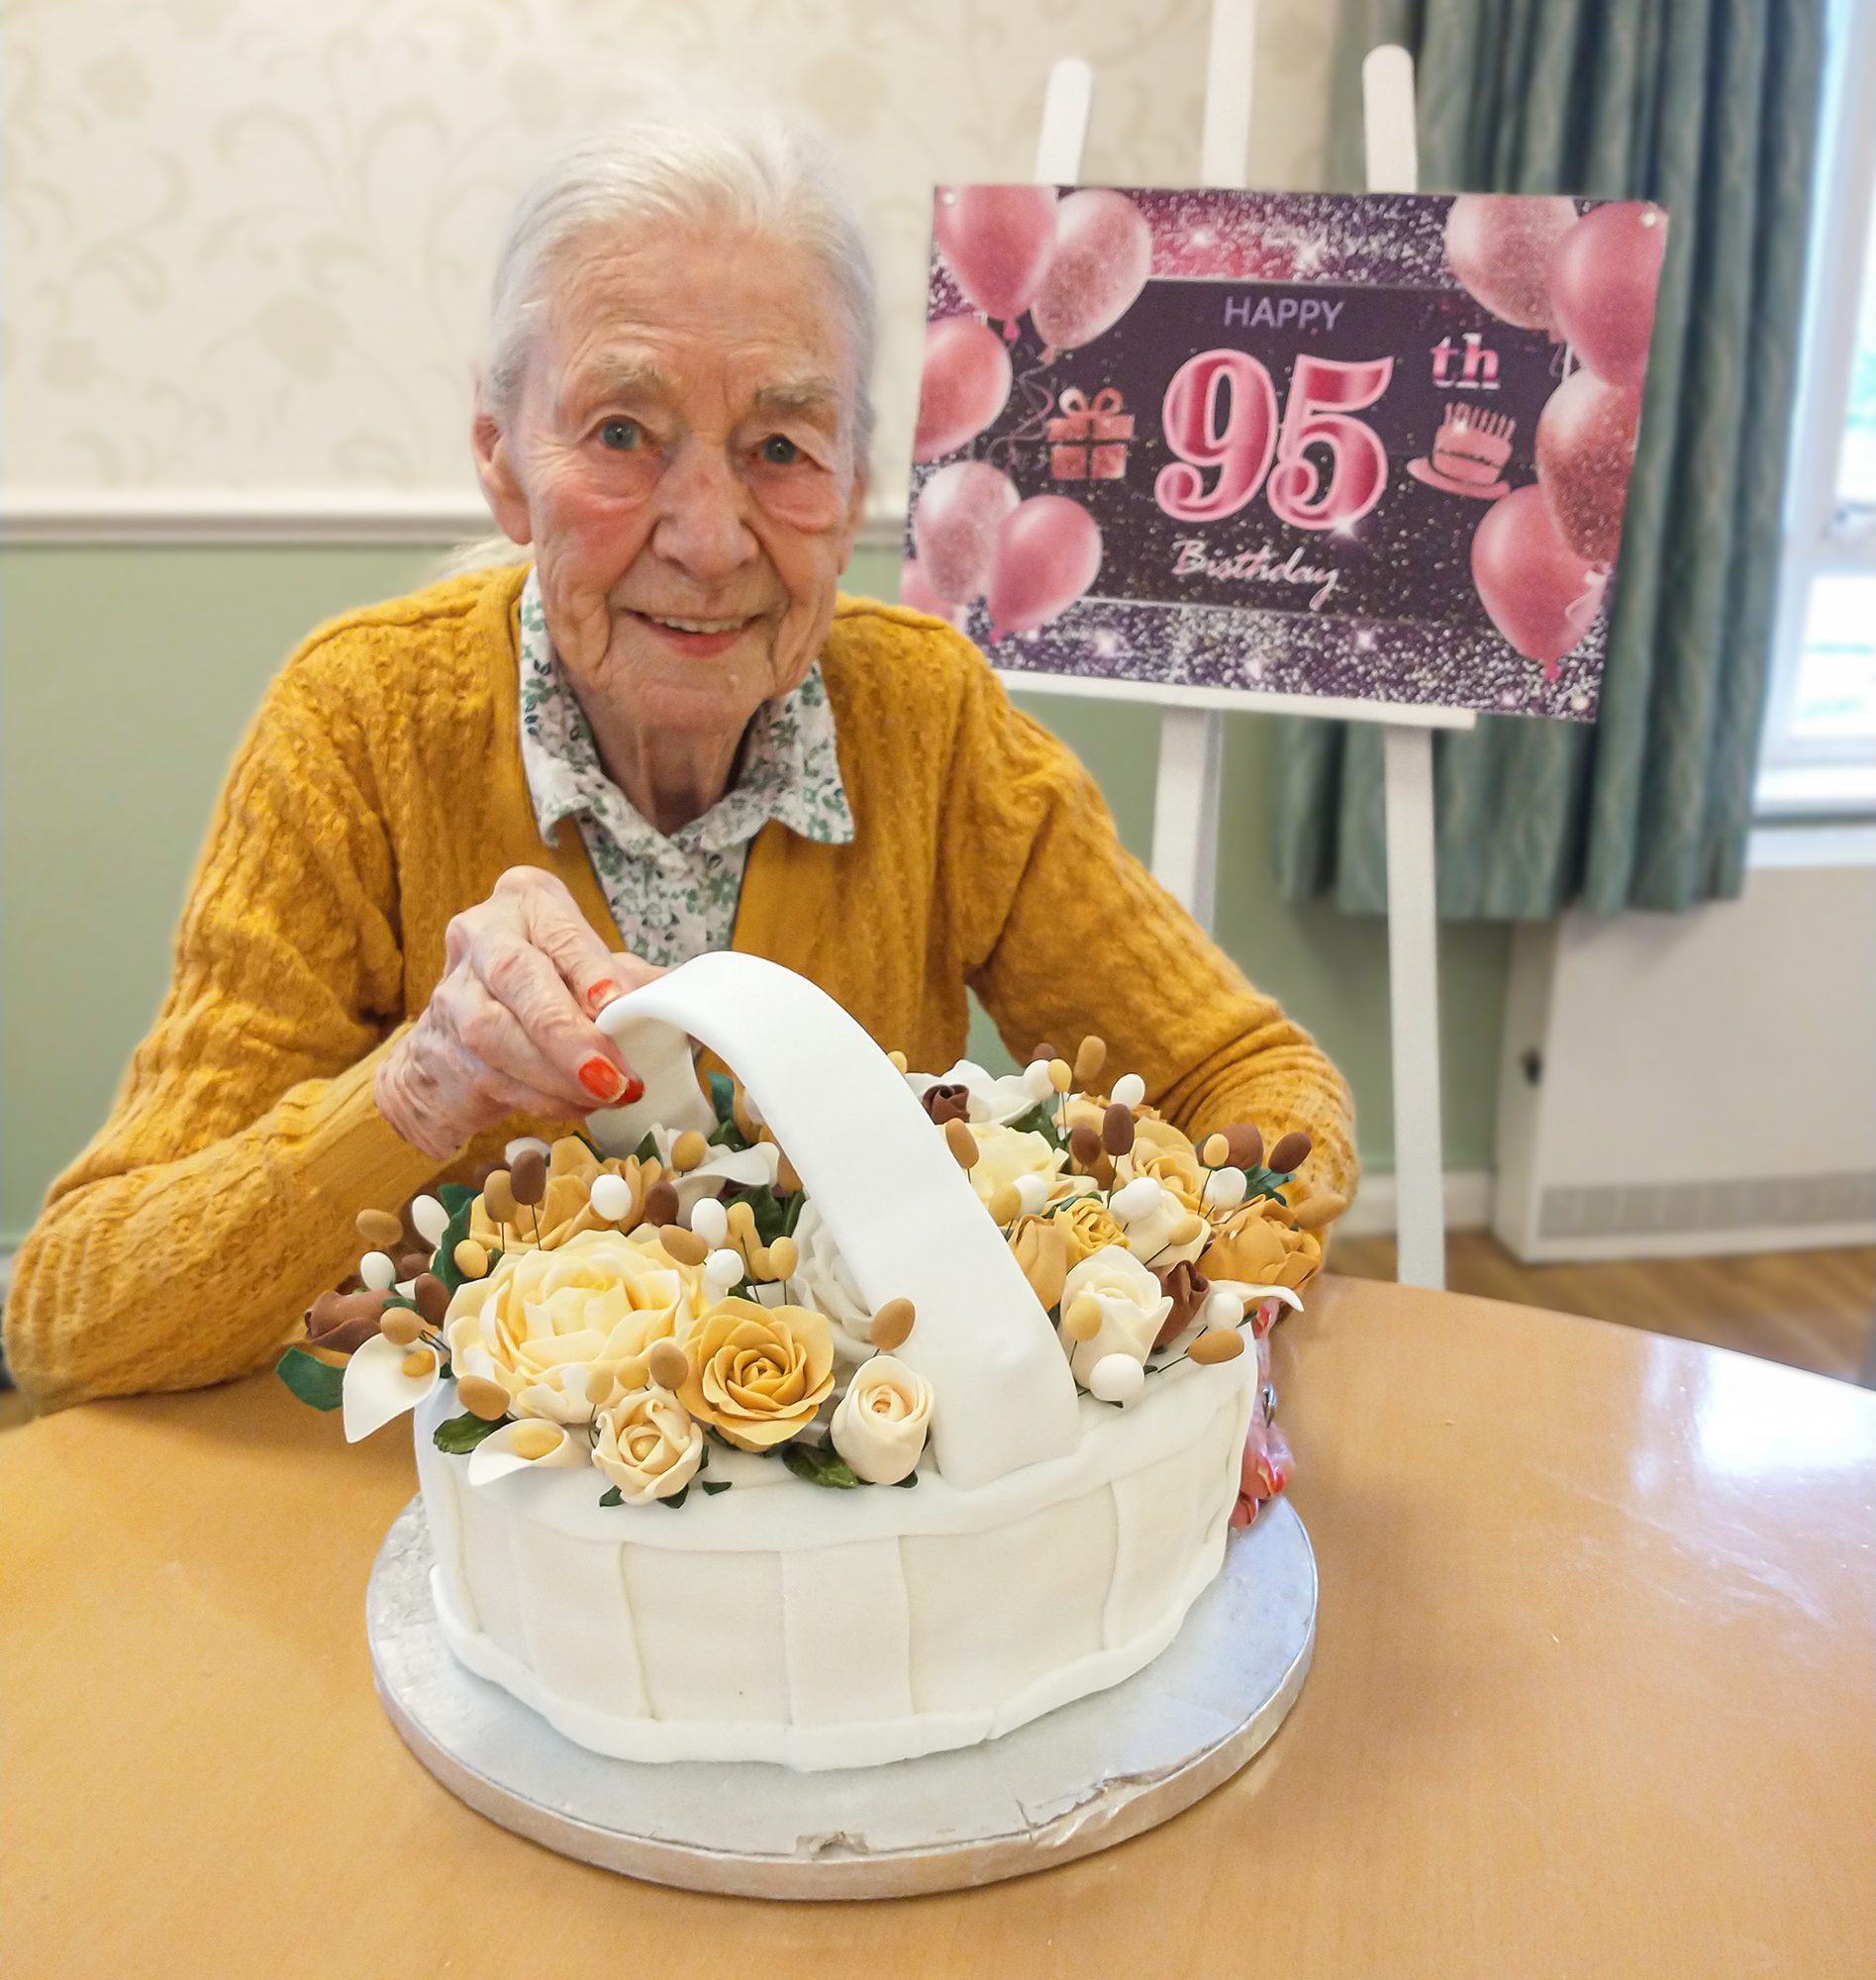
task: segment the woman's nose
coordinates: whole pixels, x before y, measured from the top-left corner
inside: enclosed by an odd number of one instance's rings
[[[694,442],[682,446],[658,481],[658,519],[652,544],[659,555],[705,582],[714,582],[733,574],[760,551],[746,517],[747,493],[732,464],[720,450]]]

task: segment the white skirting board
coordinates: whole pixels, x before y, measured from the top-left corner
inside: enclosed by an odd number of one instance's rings
[[[1395,1174],[1390,1171],[1363,1174],[1355,1199],[1333,1230],[1350,1238],[1392,1237],[1398,1234],[1399,1199]],[[1491,1223],[1494,1177],[1490,1170],[1447,1171],[1442,1178],[1443,1222],[1447,1232],[1484,1229]]]

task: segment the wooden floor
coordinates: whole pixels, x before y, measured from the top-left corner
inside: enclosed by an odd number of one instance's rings
[[[1876,1247],[1600,1264],[1523,1266],[1488,1232],[1453,1233],[1448,1239],[1447,1283],[1453,1291],[1583,1315],[1731,1348],[1811,1371],[1853,1380],[1861,1366],[1876,1310]],[[1339,1274],[1392,1280],[1395,1272],[1394,1239],[1337,1238],[1333,1241],[1330,1266]]]

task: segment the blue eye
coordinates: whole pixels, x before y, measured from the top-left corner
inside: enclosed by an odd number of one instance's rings
[[[600,430],[601,444],[610,449],[624,451],[638,449],[644,433],[636,422],[620,418],[606,421]]]
[[[762,443],[761,450],[764,460],[775,465],[790,465],[802,458],[801,450],[793,441],[784,436],[772,435]]]

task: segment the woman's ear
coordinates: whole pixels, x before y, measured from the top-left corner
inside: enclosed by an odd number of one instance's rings
[[[532,527],[526,498],[516,471],[507,432],[488,408],[479,382],[475,396],[471,441],[477,478],[497,524],[515,544],[526,544],[532,542]]]

